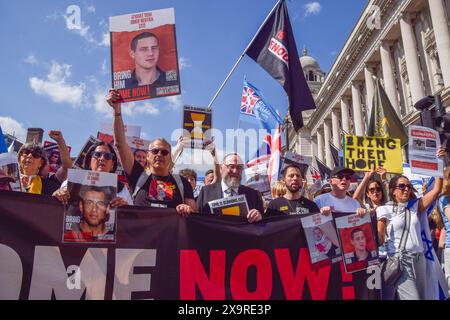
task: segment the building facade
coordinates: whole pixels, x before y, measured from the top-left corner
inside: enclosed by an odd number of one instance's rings
[[[343,133],[364,136],[368,123],[374,89],[374,79],[379,78],[393,106],[405,125],[420,124],[420,113],[414,109],[414,104],[426,95],[440,94],[445,108],[450,112],[450,0],[370,0],[315,97],[317,109],[305,118],[306,126],[296,134],[291,130],[292,138],[297,142],[290,145],[292,151],[308,155],[307,149],[301,149],[307,138],[313,155],[330,167],[334,166],[329,142],[341,149]]]

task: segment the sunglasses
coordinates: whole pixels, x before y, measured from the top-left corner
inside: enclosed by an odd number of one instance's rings
[[[408,189],[408,190],[412,190],[413,188],[414,187],[410,184],[407,184],[401,183],[397,185],[396,185],[395,189],[398,189],[402,191]]]
[[[27,156],[30,154],[33,156],[31,157],[37,158],[41,158],[42,156],[42,151],[39,149],[32,149],[30,150],[24,150],[22,153],[22,155]]]
[[[335,176],[332,178],[336,178],[340,180],[345,180],[343,179],[349,180],[351,179],[351,175],[348,175],[340,174]]]
[[[154,155],[162,154],[160,155],[164,156],[167,156],[169,153],[169,151],[165,149],[160,149],[154,148],[156,149],[151,149],[150,152]]]
[[[92,157],[96,158],[94,159],[99,159],[103,156],[104,159],[107,160],[111,160],[115,159],[115,155],[113,153],[109,152],[100,152],[96,151],[92,153]]]
[[[373,187],[375,188],[370,188],[367,190],[371,193],[380,192],[382,191],[382,189],[378,187]]]

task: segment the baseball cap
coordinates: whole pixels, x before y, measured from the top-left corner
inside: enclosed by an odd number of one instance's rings
[[[350,176],[355,174],[355,172],[351,169],[340,166],[336,167],[331,171],[330,177],[333,177],[339,174],[345,174],[350,175]]]

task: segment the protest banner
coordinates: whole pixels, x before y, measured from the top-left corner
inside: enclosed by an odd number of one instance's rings
[[[136,137],[140,137],[141,135],[141,126],[132,125],[128,125],[124,124],[125,136]],[[99,127],[99,132],[112,136],[113,134],[112,124],[110,123],[101,123]]]
[[[115,242],[116,224],[116,209],[111,208],[111,201],[116,198],[117,190],[117,175],[112,173],[73,169],[68,169],[68,183],[67,187],[70,195],[70,200],[64,211],[63,238],[63,243],[83,242],[90,243]]]
[[[349,135],[345,135],[344,142],[344,159],[345,167],[358,171],[369,171],[381,167],[385,168],[388,173],[402,173],[402,151],[399,139],[376,137],[362,137]]]
[[[268,168],[268,163],[261,163],[252,166],[246,169],[245,170],[246,182],[246,186],[256,190],[260,192],[265,199],[270,200],[272,199],[270,186],[268,174],[267,172]]]
[[[21,185],[19,167],[17,153],[13,152],[9,153],[0,153],[0,178],[5,179],[4,183],[7,183],[6,188],[12,191],[16,191],[21,192]]]
[[[219,215],[234,216],[240,216],[247,217],[249,210],[247,201],[245,195],[237,195],[239,196],[234,196],[215,200],[208,202],[211,210],[211,214]]]
[[[287,165],[292,164],[296,165],[301,168],[302,176],[306,178],[307,171],[312,161],[312,157],[300,155],[289,151],[286,151],[282,157],[282,161],[281,172]]]
[[[90,136],[83,147],[80,151],[78,155],[73,164],[73,167],[76,168],[83,168],[83,163],[87,153],[90,148],[99,140],[95,138],[92,136]]]
[[[436,157],[437,151],[440,145],[439,134],[436,130],[421,126],[409,126],[409,162],[411,173],[437,177],[443,177],[444,164],[442,159]]]
[[[211,142],[212,116],[212,111],[204,108],[185,105],[183,112],[183,137],[187,138],[186,147],[189,147],[193,149],[205,149],[206,145]]]
[[[335,221],[344,258],[344,265],[347,273],[351,273],[366,269],[371,266],[379,264],[378,255],[378,250],[371,222],[371,218],[369,214],[367,214],[361,217],[356,214],[348,214],[342,215],[336,214]]]
[[[342,260],[341,250],[335,227],[331,216],[326,216],[319,213],[302,215],[301,222],[305,235],[310,255],[312,269],[316,270],[321,267],[335,263]]]
[[[123,102],[128,102],[132,101],[177,95],[181,93],[176,41],[174,8],[142,12],[110,17],[111,56],[112,66],[112,87],[120,92]]]
[[[64,207],[55,198],[15,192],[0,191],[0,299],[43,300],[120,300],[141,299],[172,300],[310,300],[379,299],[380,285],[380,270],[363,271],[349,275],[345,274],[342,263],[331,264],[316,271],[312,270],[308,248],[298,216],[265,218],[261,223],[249,224],[244,218],[209,215],[192,215],[186,218],[178,215],[174,209],[147,208],[130,206],[120,207],[117,213],[117,242],[98,245],[85,243],[61,244]]]
[[[56,173],[61,166],[62,165],[60,152],[57,144],[53,142],[48,141],[44,141],[44,150],[45,150],[48,161],[49,169],[49,173]],[[70,154],[71,148],[72,147],[68,146],[67,147],[67,148]]]

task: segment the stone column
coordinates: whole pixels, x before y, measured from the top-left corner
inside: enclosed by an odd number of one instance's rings
[[[401,14],[400,21],[400,25],[401,33],[405,55],[406,64],[412,99],[412,103],[414,104],[418,101],[425,96],[425,93],[423,85],[422,77],[420,69],[420,64],[418,56],[417,46],[414,32],[413,27],[411,21],[411,14],[405,12]]]
[[[353,80],[352,83],[351,90],[352,88],[352,102],[354,119],[355,135],[360,136],[364,136],[364,126],[362,114],[362,107],[361,102],[360,91],[359,87],[360,83],[361,82]]]
[[[375,66],[375,64],[370,62],[366,62],[364,65],[365,84],[366,90],[366,104],[367,108],[366,108],[369,115],[371,114],[371,110],[374,92],[374,87],[373,70]]]
[[[341,143],[339,125],[339,113],[338,109],[333,109],[331,114],[332,118],[332,133],[333,133],[332,137],[333,145],[340,149],[341,147]]]
[[[390,51],[390,46],[394,43],[391,41],[382,40],[380,46],[380,52],[382,69],[384,82],[384,88],[389,99],[392,105],[399,115],[400,113],[399,106],[397,96],[397,91],[395,82],[394,73]]]
[[[318,159],[323,162],[324,162],[324,142],[323,138],[322,129],[319,127],[317,130],[317,143]]]
[[[342,128],[345,133],[350,134],[350,130],[349,113],[349,107],[347,98],[343,96],[342,98],[341,96],[341,112]]]
[[[446,10],[443,0],[428,0],[435,39],[442,73],[444,81],[444,87],[450,87],[450,37],[449,26],[445,12]]]
[[[325,157],[326,165],[331,168],[335,167],[334,166],[334,163],[333,158],[331,152],[330,142],[331,138],[331,125],[329,120],[325,118],[324,125],[324,137],[325,153]]]

